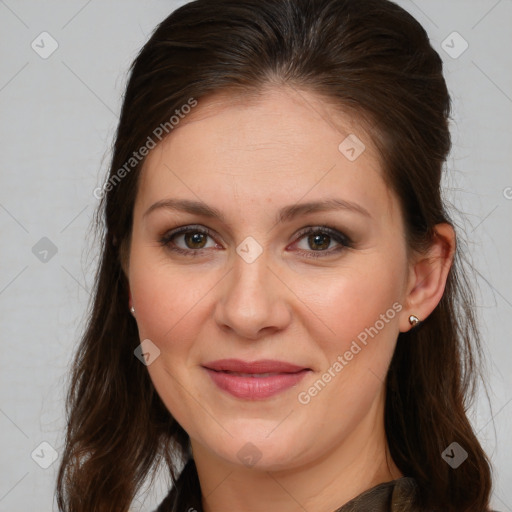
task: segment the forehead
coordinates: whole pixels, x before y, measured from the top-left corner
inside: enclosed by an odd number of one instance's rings
[[[317,199],[327,193],[339,192],[347,199],[364,202],[371,208],[392,211],[394,199],[384,182],[378,153],[368,132],[364,130],[355,115],[349,115],[313,93],[289,88],[271,88],[249,95],[230,92],[219,93],[200,100],[192,112],[183,118],[167,138],[151,151],[145,161],[140,179],[137,202],[146,204],[162,199],[166,194],[202,200],[211,204],[237,196],[241,202],[288,204],[291,199]]]

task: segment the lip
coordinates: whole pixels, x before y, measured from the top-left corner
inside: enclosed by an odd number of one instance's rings
[[[249,400],[260,400],[268,398],[284,391],[297,384],[312,369],[286,362],[274,360],[261,360],[250,362],[234,359],[224,359],[207,363],[203,365],[213,382],[221,389],[238,398]],[[254,375],[236,375],[231,372]],[[262,374],[272,374],[264,376],[256,376]]]
[[[239,359],[222,359],[206,363],[203,366],[209,369],[220,371],[227,371],[243,373],[293,373],[309,368],[282,361],[265,359],[266,360],[258,360],[251,362],[244,361]]]

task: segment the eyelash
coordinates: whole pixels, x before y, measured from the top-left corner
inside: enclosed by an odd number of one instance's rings
[[[342,251],[353,246],[352,242],[349,237],[332,227],[321,225],[322,226],[307,227],[299,232],[295,243],[302,239],[307,235],[314,234],[325,234],[335,241],[341,245],[333,250],[309,251],[299,250],[308,258],[319,258],[329,256]],[[191,249],[185,250],[172,244],[172,239],[181,234],[196,233],[201,233],[213,238],[211,231],[207,229],[197,226],[183,226],[165,234],[159,241],[161,245],[173,251],[186,256],[193,257],[200,255],[204,249]]]

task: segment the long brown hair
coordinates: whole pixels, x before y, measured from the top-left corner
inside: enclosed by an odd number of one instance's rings
[[[127,279],[123,269],[129,247],[138,177],[144,160],[132,161],[133,153],[156,138],[155,130],[163,125],[172,134],[171,117],[192,99],[199,103],[208,94],[230,89],[250,94],[269,84],[287,84],[299,90],[313,91],[365,120],[378,147],[386,180],[399,199],[405,222],[408,248],[420,250],[430,246],[434,224],[451,221],[444,204],[440,186],[443,166],[451,145],[449,129],[450,99],[442,72],[442,62],[421,25],[403,9],[387,0],[196,0],[176,10],[158,26],[133,63],[116,134],[108,183],[101,189],[96,223],[101,242],[101,257],[87,324],[73,363],[67,406],[68,418],[65,447],[58,476],[57,499],[59,509],[66,512],[127,511],[135,494],[162,462],[168,468],[173,482],[190,446],[188,435],[170,414],[155,391],[145,366],[133,355],[140,342],[136,324],[129,312]],[[449,273],[443,297],[433,313],[415,329],[399,335],[386,383],[385,428],[392,458],[404,475],[414,477],[419,484],[421,503],[432,510],[481,512],[488,508],[491,485],[490,464],[466,416],[479,374],[480,344],[474,309],[474,301],[459,238],[455,258]],[[455,470],[442,459],[441,453],[454,441],[468,453],[468,459]]]

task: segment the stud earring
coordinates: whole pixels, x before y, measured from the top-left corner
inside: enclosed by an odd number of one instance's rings
[[[419,318],[418,317],[414,315],[410,315],[408,319],[410,324],[414,327],[418,325],[420,322]]]
[[[130,311],[133,316],[135,316],[135,308],[132,306],[131,305]]]

